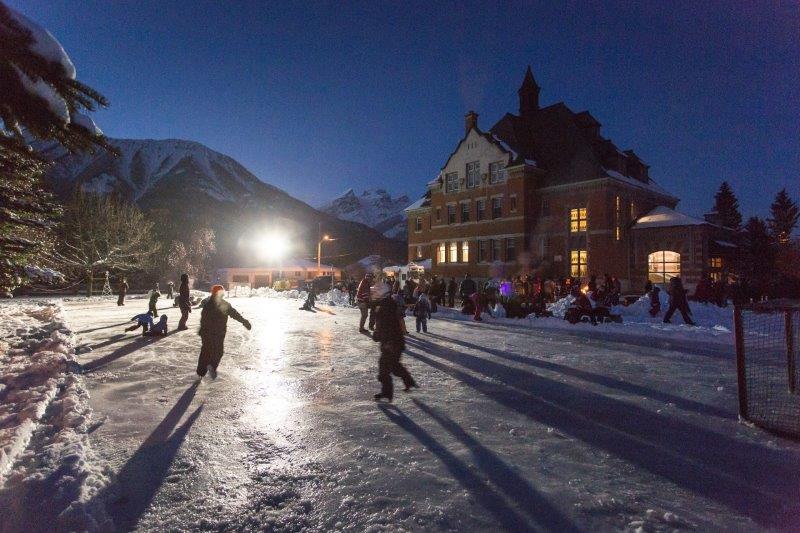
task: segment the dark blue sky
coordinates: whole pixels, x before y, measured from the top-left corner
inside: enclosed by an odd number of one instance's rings
[[[623,149],[632,148],[651,166],[651,177],[682,199],[680,209],[695,215],[709,209],[720,181],[729,180],[739,197],[745,215],[765,215],[774,194],[783,186],[800,201],[800,5],[796,2],[643,2],[636,6],[625,3],[480,3],[410,2],[321,3],[11,0],[10,4],[52,31],[76,63],[79,78],[107,96],[112,106],[94,117],[109,136],[137,138],[180,138],[196,140],[237,159],[261,178],[314,205],[347,189],[380,187],[418,197],[463,134],[463,114],[472,107],[481,114],[480,124],[485,130],[506,111],[517,112],[516,92],[527,64],[531,64],[545,105],[562,100],[575,111],[587,109],[604,125],[602,131]]]

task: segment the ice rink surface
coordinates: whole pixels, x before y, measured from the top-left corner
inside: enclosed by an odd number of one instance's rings
[[[118,529],[163,530],[344,530],[361,531],[442,530],[446,531],[547,530],[730,530],[795,529],[800,527],[800,446],[737,422],[735,360],[730,349],[678,351],[593,338],[591,334],[490,323],[478,324],[433,316],[427,334],[410,334],[403,360],[422,388],[406,394],[399,387],[393,404],[376,404],[377,343],[357,332],[358,310],[324,305],[315,313],[300,311],[298,301],[270,298],[232,298],[231,303],[254,324],[251,332],[231,320],[218,379],[196,382],[199,310],[192,311],[188,331],[172,332],[165,338],[146,338],[122,331],[133,314],[145,311],[145,301],[130,300],[124,308],[100,301],[65,302],[66,318],[79,346],[91,346],[92,351],[78,356],[96,422],[89,438],[99,460],[109,463],[115,480],[99,495]],[[177,325],[179,310],[165,307],[171,329]]]

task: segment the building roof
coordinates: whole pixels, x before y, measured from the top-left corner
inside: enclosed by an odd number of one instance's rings
[[[684,214],[665,206],[658,206],[645,215],[639,218],[633,226],[633,229],[639,229],[663,227],[712,225],[706,221]]]
[[[409,211],[424,208],[430,206],[430,202],[431,194],[429,189],[425,194],[419,199],[404,209],[404,211]]]
[[[227,267],[218,269],[218,271],[222,271],[235,270],[240,272],[253,273],[271,270],[279,270],[288,271],[304,269],[309,270],[317,270],[317,265],[316,261],[304,259],[286,259],[280,264],[267,265],[256,267]],[[334,267],[333,265],[321,264],[320,267],[323,270],[341,270],[341,267]]]
[[[677,198],[670,194],[651,179],[648,179],[647,183],[632,177],[626,176],[616,171],[608,169],[603,169],[607,177],[608,177],[626,184],[645,189],[670,198],[677,200]]]

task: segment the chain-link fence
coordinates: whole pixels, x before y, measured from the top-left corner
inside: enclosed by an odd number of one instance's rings
[[[797,361],[800,350],[800,303],[783,301],[737,306],[734,311],[739,393],[739,411],[742,418],[771,431],[800,439],[800,377]]]

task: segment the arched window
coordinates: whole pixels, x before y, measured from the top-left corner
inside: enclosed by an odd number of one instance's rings
[[[649,254],[648,259],[648,277],[651,282],[666,284],[672,278],[680,275],[680,254],[672,251],[661,250]]]

